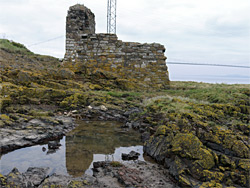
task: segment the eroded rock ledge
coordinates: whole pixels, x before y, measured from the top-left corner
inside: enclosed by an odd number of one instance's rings
[[[21,173],[15,168],[6,176],[0,176],[0,184],[3,187],[30,188],[36,187],[43,188],[58,187],[73,188],[77,187],[96,188],[109,187],[116,188],[125,187],[152,188],[150,187],[159,188],[178,188],[172,180],[167,177],[164,173],[164,169],[160,166],[155,164],[151,164],[139,161],[135,163],[125,164],[125,165],[115,161],[111,162],[97,162],[94,169],[94,175],[92,176],[85,175],[81,177],[75,178],[66,175],[50,174],[49,168],[29,168],[25,173]]]

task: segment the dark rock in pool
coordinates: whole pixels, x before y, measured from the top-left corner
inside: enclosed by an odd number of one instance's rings
[[[42,151],[45,152],[46,150],[46,148],[44,147],[42,147]]]
[[[132,151],[128,154],[122,153],[122,160],[137,160],[140,154],[140,153],[133,151]]]
[[[103,167],[108,164],[104,161],[96,161],[98,162],[94,162],[93,165],[94,169],[98,168]]]
[[[60,141],[52,141],[48,142],[48,148],[51,149],[59,149],[60,145],[61,147]]]

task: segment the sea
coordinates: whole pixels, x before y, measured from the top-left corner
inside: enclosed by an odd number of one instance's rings
[[[170,80],[173,81],[191,81],[208,83],[212,83],[217,84],[215,83],[222,84],[250,84],[250,74],[249,76],[233,75],[222,75],[224,76],[216,75],[181,75],[171,76],[170,74]]]

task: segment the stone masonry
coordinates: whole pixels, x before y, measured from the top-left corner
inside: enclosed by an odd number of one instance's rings
[[[82,5],[77,4],[71,7],[68,12],[66,27],[66,52],[64,60],[65,63],[79,64],[83,64],[90,72],[99,69],[117,74],[122,78],[127,79],[133,79],[148,85],[151,86],[157,86],[165,89],[169,84],[169,79],[167,67],[165,62],[166,58],[164,54],[166,48],[162,45],[157,43],[149,44],[143,44],[131,42],[124,42],[118,39],[115,34],[95,34],[95,17],[91,10]]]

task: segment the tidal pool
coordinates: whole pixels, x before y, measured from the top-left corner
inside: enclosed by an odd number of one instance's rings
[[[70,132],[64,137],[60,141],[61,146],[56,150],[49,150],[47,145],[40,145],[19,149],[9,153],[0,156],[0,173],[6,175],[15,167],[21,172],[25,172],[28,167],[50,167],[51,173],[63,174],[70,175],[74,177],[79,177],[85,173],[91,175],[92,173],[93,162],[108,160],[122,161],[121,156],[122,153],[128,153],[133,150],[138,152],[141,154],[139,159],[144,161],[143,154],[143,147],[138,133],[132,130],[126,131],[120,128],[121,124],[117,122],[89,121],[78,121],[79,126]]]

